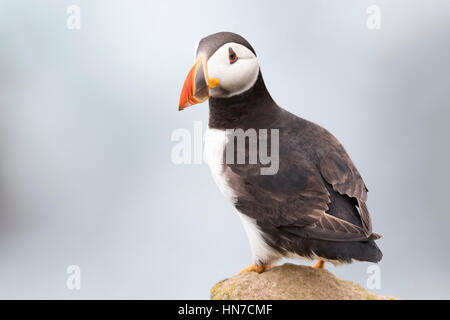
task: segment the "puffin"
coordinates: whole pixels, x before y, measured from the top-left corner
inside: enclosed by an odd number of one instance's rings
[[[209,99],[209,117],[204,146],[204,158],[218,187],[234,206],[241,220],[249,241],[254,262],[240,272],[254,271],[260,273],[272,268],[280,258],[318,260],[313,267],[323,269],[326,262],[338,265],[361,261],[377,263],[382,259],[382,253],[375,241],[382,235],[372,232],[371,218],[366,204],[368,190],[360,174],[342,145],[333,135],[321,126],[288,112],[276,103],[265,86],[255,50],[245,38],[233,32],[220,32],[205,37],[197,43],[194,64],[188,73],[182,88],[179,104],[179,111]],[[264,131],[268,144],[277,146],[277,171],[270,174],[263,174],[262,168],[268,165],[261,160],[249,161],[251,136],[245,143],[244,149],[226,147],[236,139],[232,134],[238,130],[244,132],[254,130],[259,134]],[[233,161],[240,151],[245,161]]]

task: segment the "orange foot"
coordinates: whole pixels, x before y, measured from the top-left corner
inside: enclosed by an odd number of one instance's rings
[[[312,268],[323,269],[324,269],[325,263],[326,262],[322,260],[318,260],[316,264],[313,266],[312,267]]]
[[[240,274],[247,272],[249,272],[253,271],[259,273],[261,273],[265,271],[266,270],[266,266],[262,265],[257,265],[253,264],[241,270],[239,273]]]

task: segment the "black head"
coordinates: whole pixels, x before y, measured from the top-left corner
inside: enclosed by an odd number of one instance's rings
[[[240,44],[251,50],[256,57],[256,52],[247,40],[241,36],[235,33],[229,32],[219,32],[208,36],[200,40],[196,52],[196,56],[200,53],[202,54],[208,59],[222,46],[227,43],[235,43]]]
[[[220,32],[208,36],[200,40],[196,52],[196,61],[185,81],[179,103],[180,110],[206,100],[210,97],[217,98],[229,98],[244,93],[254,86],[258,79],[260,74],[259,66],[255,51],[248,41],[241,36],[237,34],[229,32]]]

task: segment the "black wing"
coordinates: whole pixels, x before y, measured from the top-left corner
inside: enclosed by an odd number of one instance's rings
[[[371,234],[371,223],[365,202],[367,198],[367,190],[358,172],[343,148],[335,138],[324,129],[303,119],[297,118],[299,122],[292,131],[292,126],[280,128],[280,162],[279,171],[274,175],[261,175],[261,164],[228,164],[224,167],[226,178],[233,182],[237,196],[236,206],[238,210],[262,223],[267,223],[303,237],[322,240],[337,241],[365,241],[377,239],[381,235]],[[336,192],[356,199],[361,213],[362,227],[327,213],[331,200],[327,185],[331,185]]]

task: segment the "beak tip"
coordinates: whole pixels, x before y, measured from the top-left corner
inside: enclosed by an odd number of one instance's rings
[[[180,102],[179,105],[178,110],[181,111],[190,106],[192,105],[187,101],[185,102]]]

